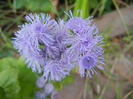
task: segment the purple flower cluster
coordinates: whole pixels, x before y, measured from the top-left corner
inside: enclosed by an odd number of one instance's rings
[[[82,15],[82,11],[77,11],[77,16],[75,17],[74,18],[71,11],[68,12],[71,14],[65,13],[69,16],[69,20],[65,22],[63,20],[55,21],[53,18],[52,21],[50,15],[41,13],[42,14],[30,14],[26,16],[27,23],[21,25],[19,30],[15,33],[16,37],[14,39],[13,43],[15,48],[17,49],[21,56],[24,56],[25,62],[26,63],[28,63],[28,67],[31,67],[34,72],[38,71],[38,73],[43,73],[43,77],[50,81],[51,80],[61,81],[66,75],[69,75],[71,70],[76,66],[78,66],[80,71],[81,77],[85,77],[85,75],[91,77],[91,74],[93,74],[97,72],[93,69],[97,66],[100,70],[104,68],[99,65],[103,64],[104,66],[104,51],[102,47],[103,45],[103,38],[101,34],[100,35],[98,29],[95,24],[91,24],[92,20],[91,17],[87,18],[88,19],[83,19],[81,15],[79,18],[78,15],[79,12]]]
[[[55,89],[54,91],[54,87],[53,84],[48,82],[49,83],[46,83],[46,79],[43,77],[38,77],[38,79],[36,83],[37,87],[41,89],[40,91],[36,91],[36,95],[35,93],[37,99],[46,99],[47,96],[51,96],[51,99],[58,99],[58,93]]]

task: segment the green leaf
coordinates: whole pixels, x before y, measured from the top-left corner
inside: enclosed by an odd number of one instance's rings
[[[101,0],[101,6],[99,12],[99,16],[101,16],[105,8],[106,2],[109,0]]]
[[[10,81],[11,79],[15,79],[17,80],[11,83],[17,85],[16,82],[18,82],[20,87],[21,87],[21,88],[18,93],[17,92],[16,98],[19,99],[33,98],[34,94],[34,88],[36,88],[36,80],[37,78],[36,73],[32,72],[31,69],[27,68],[26,64],[25,64],[23,60],[22,62],[22,58],[17,59],[12,57],[6,57],[8,58],[4,58],[0,60],[0,75],[2,75],[2,76],[5,75],[5,78],[1,78],[1,76],[0,77],[0,81],[3,81],[4,79],[8,81],[8,80]],[[13,87],[2,87],[5,91],[7,95],[8,90],[15,90],[13,91],[17,90],[13,88],[15,88],[15,86]],[[15,99],[14,96],[14,94],[12,94],[8,96],[9,98],[9,99],[13,97]],[[10,74],[9,76],[12,76],[13,75],[12,72],[14,73],[14,76],[13,77],[9,77],[8,78],[8,73]],[[7,89],[5,90],[6,89],[4,88],[9,88]],[[4,86],[6,86],[5,83]],[[4,75],[3,73],[4,71]],[[8,83],[7,84],[8,86]]]
[[[11,98],[12,99],[12,98],[16,99],[17,95],[20,90],[20,88],[18,80],[18,71],[15,69],[9,69],[5,70],[4,69],[1,73],[0,71],[0,86],[5,90],[6,96],[7,98]]]
[[[105,13],[108,12],[112,11],[111,4],[112,6],[112,0],[107,0],[105,7]]]
[[[51,81],[51,82],[54,86],[54,88],[58,90],[61,89],[62,89],[63,86],[62,85],[60,81]]]
[[[128,36],[126,36],[122,39],[125,40],[126,42],[130,42],[130,40]]]
[[[82,17],[85,18],[89,17],[89,0],[76,0],[75,8],[74,9],[73,16],[76,16],[77,14],[77,10],[82,10]]]
[[[20,99],[25,99],[26,97],[30,98],[28,97],[32,98],[34,95],[34,89],[36,86],[36,82],[37,78],[36,73],[32,72],[31,69],[30,69],[25,66],[24,67],[20,66],[19,71],[19,80],[21,88],[19,95]]]
[[[90,8],[96,8],[98,5],[98,0],[92,0],[94,1],[90,0],[89,0],[89,4]]]
[[[73,16],[76,16],[77,14],[77,10],[81,9],[82,0],[81,2],[81,0],[76,0],[76,3],[74,9]]]
[[[67,77],[65,78],[61,81],[51,81],[51,82],[54,86],[55,89],[62,89],[63,86],[67,84],[72,83],[74,80],[74,78],[72,74],[71,75],[67,76],[69,75],[65,76]]]
[[[0,99],[5,99],[6,98],[4,89],[1,87],[0,88]]]
[[[51,10],[56,14],[57,14],[57,12],[53,5],[52,4],[49,0],[34,0],[34,3],[33,0],[25,0],[25,7],[31,11],[33,12],[36,11],[40,11],[47,12]]]
[[[62,81],[62,84],[65,85],[73,82],[74,81],[74,77],[71,75],[68,76],[67,74],[66,79],[65,77]]]
[[[4,58],[0,60],[0,73],[6,70],[8,70],[12,69],[12,68],[6,58]],[[1,78],[0,77],[0,79],[1,79]]]
[[[16,9],[19,9],[23,7],[24,5],[24,0],[16,0]]]
[[[84,0],[84,2],[82,4],[82,9],[81,7],[82,11],[82,17],[85,18],[89,17],[89,0]]]

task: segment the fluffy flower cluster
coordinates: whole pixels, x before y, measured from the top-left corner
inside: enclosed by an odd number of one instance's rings
[[[68,15],[68,13],[66,13],[69,17],[70,18],[68,21],[64,22],[61,18],[58,22],[53,19],[51,21],[50,16],[51,15],[40,13],[42,14],[30,14],[26,16],[27,23],[23,25],[21,25],[19,30],[15,33],[16,37],[14,39],[13,43],[15,48],[16,48],[22,57],[23,55],[25,59],[25,63],[28,63],[28,67],[31,67],[34,72],[38,71],[38,73],[43,73],[43,77],[47,80],[52,80],[61,81],[67,74],[68,76],[70,72],[75,66],[79,66],[79,70],[82,78],[86,75],[86,76],[90,76],[97,72],[93,69],[97,66],[100,70],[104,68],[99,65],[104,64],[104,51],[102,47],[103,45],[103,38],[101,34],[99,34],[98,29],[95,24],[90,25],[92,21],[91,17],[87,18],[88,19],[83,19],[82,16],[78,17],[79,10],[77,13],[77,17],[73,17],[72,13],[70,10]],[[79,12],[82,13],[82,11]]]
[[[51,99],[58,99],[58,93],[55,89],[54,91],[54,87],[53,84],[48,82],[47,84],[46,81],[44,78],[45,77],[38,77],[38,79],[36,83],[37,87],[41,89],[40,91],[36,91],[36,99],[46,99],[46,97],[51,95]]]

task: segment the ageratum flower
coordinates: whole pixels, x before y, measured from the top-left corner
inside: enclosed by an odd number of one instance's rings
[[[47,83],[44,88],[45,92],[45,94],[49,95],[50,94],[53,92],[54,88],[53,84],[51,83]]]
[[[39,77],[37,81],[36,82],[37,87],[39,88],[43,88],[46,83],[46,81],[44,77]]]
[[[59,55],[59,53],[58,48],[57,48],[54,46],[55,40],[53,35],[55,35],[56,27],[58,26],[56,21],[53,19],[54,20],[50,20],[50,15],[47,14],[47,15],[40,13],[42,14],[30,14],[26,16],[27,23],[23,24],[25,25],[20,26],[20,30],[19,30],[16,32],[15,33],[16,37],[13,42],[15,48],[19,50],[17,51],[26,59],[26,63],[28,63],[28,67],[31,67],[33,71],[38,71],[40,74],[42,71],[42,67],[45,65],[48,58],[53,58]],[[52,54],[53,53],[55,54]]]
[[[31,67],[33,71],[38,71],[38,73],[43,73],[42,77],[43,77],[47,80],[52,80],[61,81],[67,74],[68,76],[70,72],[75,66],[79,66],[79,70],[82,78],[86,75],[91,77],[91,73],[92,74],[96,73],[95,68],[96,67],[100,68],[98,69],[104,69],[99,65],[104,64],[104,52],[102,47],[103,45],[103,38],[101,34],[100,35],[98,29],[95,24],[91,24],[92,20],[91,17],[86,18],[88,19],[83,19],[82,16],[78,17],[79,11],[77,12],[77,16],[73,17],[71,10],[70,12],[70,16],[67,12],[66,14],[71,18],[69,20],[65,22],[60,19],[57,23],[54,19],[52,20],[50,19],[50,15],[40,14],[30,14],[26,17],[27,23],[23,24],[25,25],[20,26],[20,30],[16,31],[15,33],[16,37],[13,42],[15,48],[17,49],[21,56],[22,56],[26,59],[25,63],[28,63],[28,67]],[[40,87],[43,86],[43,82],[42,85],[40,82]],[[82,15],[82,11],[80,11],[81,16]]]
[[[93,75],[95,71],[95,73],[97,72],[93,69],[96,67],[100,68],[98,69],[104,69],[98,64],[105,64],[104,61],[105,61],[103,57],[104,52],[102,47],[103,45],[103,38],[101,34],[100,36],[98,29],[95,24],[91,25],[92,20],[90,20],[90,17],[86,19],[83,19],[82,16],[78,17],[78,13],[80,12],[77,12],[77,16],[75,17],[72,16],[72,12],[70,10],[70,15],[68,14],[70,18],[66,23],[67,28],[72,32],[70,36],[65,42],[67,44],[71,44],[71,45],[65,52],[68,57],[69,55],[69,61],[70,59],[71,63],[74,63],[79,66],[79,70],[82,78],[83,77],[86,75],[91,77],[91,72]],[[82,11],[80,11],[81,16],[82,15]]]
[[[37,91],[35,91],[36,98],[39,99],[44,99],[48,96],[53,94],[54,90],[54,88],[53,84],[49,82],[47,83],[45,78],[42,76],[37,78],[39,79],[36,81],[36,83],[37,87],[41,90]]]
[[[73,15],[71,11],[72,10],[69,11],[70,15],[67,13],[66,14],[71,18],[66,22],[66,26],[70,29],[75,33],[80,33],[87,32],[86,29],[87,31],[90,27],[90,25],[93,20],[90,20],[91,17],[86,18],[88,19],[83,19],[82,16],[82,11],[78,10],[77,12],[77,16],[73,17]],[[80,16],[82,17],[78,17],[79,12],[80,12]]]
[[[57,30],[55,34],[56,43],[59,48],[61,52],[65,51],[65,50],[67,47],[65,43],[63,42],[67,39],[65,38],[69,38],[70,31],[67,29],[64,21],[60,19],[58,22],[58,26]]]
[[[46,79],[47,80],[51,81],[50,80],[60,81],[64,78],[65,78],[66,75],[69,75],[71,68],[71,66],[69,62],[67,61],[69,60],[65,60],[65,58],[61,60],[52,60],[48,62],[47,63],[44,69],[44,74],[43,75]]]
[[[15,37],[13,43],[15,48],[19,50],[17,51],[21,54],[20,55],[24,56],[25,60],[26,59],[25,63],[28,63],[28,67],[32,67],[33,72],[34,71],[38,70],[39,74],[41,71],[41,65],[42,65],[44,64],[45,56],[40,49],[35,47],[33,43],[34,42],[32,37],[31,36],[30,31],[29,33],[28,29],[30,25],[28,24],[24,24],[26,25],[22,25],[20,31],[19,29],[16,33],[15,31],[16,39]]]
[[[57,91],[54,91],[51,96],[51,99],[58,99],[59,97],[59,95]]]
[[[63,20],[59,20],[58,23],[58,27],[54,36],[55,38],[55,42],[53,47],[54,47],[58,48],[59,54],[57,57],[50,59],[49,60],[44,67],[44,72],[43,76],[50,81],[51,80],[61,81],[64,77],[65,78],[66,75],[69,75],[69,73],[72,68],[72,67],[69,61],[67,56],[64,54],[66,53],[64,53],[67,47],[63,42],[67,38],[68,34],[69,31],[66,28]],[[50,53],[53,54],[55,53]]]
[[[36,98],[39,99],[45,99],[47,95],[46,93],[45,95],[45,90],[43,89],[41,90],[36,92]]]
[[[96,52],[90,51],[92,52],[90,52],[87,54],[81,57],[81,59],[79,61],[79,67],[80,75],[81,77],[85,77],[85,73],[87,77],[88,75],[91,79],[92,78],[91,73],[93,74],[96,73],[97,75],[97,73],[94,68],[95,67],[100,68],[98,69],[102,69],[104,68],[99,65],[101,64],[105,65],[104,61],[106,60],[103,59],[103,55],[104,51]]]
[[[40,91],[36,91],[35,95],[36,93],[36,98],[39,99],[44,99],[49,96],[53,94],[55,91],[54,92],[54,87],[52,83],[46,83]]]

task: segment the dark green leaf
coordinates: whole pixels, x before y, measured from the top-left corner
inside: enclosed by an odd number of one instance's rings
[[[23,7],[24,5],[24,0],[16,0],[16,9],[19,9]]]
[[[0,88],[0,99],[5,99],[6,98],[4,89],[1,87]]]
[[[94,1],[90,0],[89,0],[89,4],[90,8],[94,8],[95,9],[98,5],[98,0],[92,0]]]
[[[0,72],[0,85],[5,91],[7,98],[11,98],[12,99],[12,98],[16,99],[17,97],[18,92],[19,94],[20,88],[18,80],[18,71],[17,70],[12,68],[13,69],[2,70],[4,71]]]
[[[22,58],[16,59],[17,58],[7,57],[9,58],[4,58],[0,60],[0,87],[1,85],[4,90],[5,90],[6,94],[9,98],[9,99],[13,97],[15,99],[15,96],[18,99],[24,99],[28,97],[28,99],[31,98],[33,98],[34,94],[34,89],[36,86],[36,82],[37,76],[36,78],[36,73],[34,73],[30,70],[32,69],[27,68],[26,64],[22,60]],[[16,92],[15,90],[17,89],[15,89],[17,86],[19,82],[19,87],[21,87],[21,90],[20,88],[16,88],[19,89],[19,92],[15,93]],[[11,90],[15,91],[14,94],[8,94],[12,92],[10,91]],[[7,86],[10,85],[12,86]],[[12,73],[13,71],[13,75]],[[6,82],[7,81],[9,82]]]
[[[49,0],[33,0],[35,1],[31,0],[25,0],[25,7],[31,11],[33,12],[36,11],[40,11],[38,10],[45,12],[47,12],[51,10],[56,14],[57,14],[57,12],[52,4]]]

